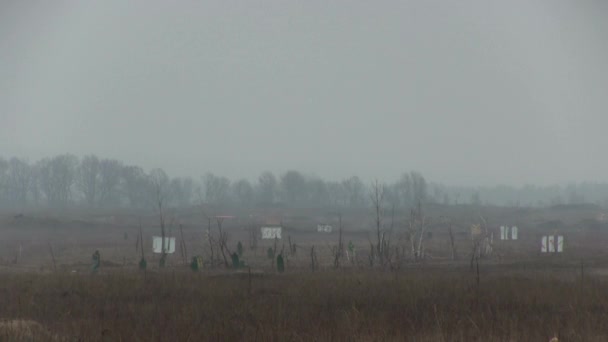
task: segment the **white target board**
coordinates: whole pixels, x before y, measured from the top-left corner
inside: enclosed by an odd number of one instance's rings
[[[551,252],[555,252],[555,237],[551,235],[552,236],[548,236],[548,252],[553,253]]]
[[[547,236],[543,236],[541,240],[541,252],[543,253],[547,253],[548,249],[547,244],[547,240],[548,240]]]
[[[564,240],[563,236],[559,235],[551,235],[547,236],[543,236],[541,240],[541,253],[562,253],[564,245]]]
[[[280,227],[261,227],[261,231],[262,239],[281,239],[282,228]]]
[[[500,229],[500,239],[503,240],[517,240],[518,238],[518,227],[516,226],[511,227],[509,226],[501,226]]]
[[[163,244],[163,238],[160,236],[153,236],[153,252],[158,254],[163,253],[163,248],[166,254],[171,254],[175,252],[175,237],[165,237],[164,240],[164,247]]]
[[[331,233],[333,229],[334,228],[330,225],[323,225],[321,224],[317,226],[317,231],[323,233]]]

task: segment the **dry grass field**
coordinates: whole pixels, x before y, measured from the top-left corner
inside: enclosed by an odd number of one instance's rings
[[[456,238],[457,260],[452,260],[448,231],[438,218],[430,225],[425,260],[415,261],[405,256],[397,268],[370,267],[366,258],[370,228],[369,213],[344,215],[344,240],[356,244],[358,253],[356,261],[343,260],[341,268],[333,268],[332,248],[337,242],[337,233],[316,233],[316,222],[329,219],[310,213],[299,213],[283,220],[284,234],[277,247],[281,249],[289,237],[299,245],[295,255],[286,254],[286,272],[280,275],[266,256],[266,249],[274,245],[273,241],[260,241],[255,251],[248,247],[248,230],[253,224],[237,220],[224,224],[229,237],[228,248],[235,251],[238,240],[246,246],[242,259],[248,267],[234,270],[219,265],[193,272],[178,251],[170,256],[166,268],[158,268],[158,256],[151,253],[151,236],[159,234],[153,215],[142,219],[145,253],[149,268],[144,272],[137,267],[141,251],[136,248],[140,217],[134,214],[101,219],[91,216],[32,214],[17,218],[6,213],[0,220],[0,341],[309,341],[548,341],[555,336],[560,341],[608,341],[608,255],[605,250],[608,234],[603,222],[595,220],[595,209],[583,208],[557,210],[487,209],[486,218],[493,230],[501,224],[518,224],[521,238],[516,241],[500,241],[495,237],[493,253],[470,268],[471,241],[467,229],[478,216],[459,210],[428,213],[434,217],[451,215]],[[206,222],[195,216],[181,215],[188,256],[208,256],[205,236]],[[559,255],[540,254],[540,235],[558,233],[565,236],[564,254]],[[102,263],[99,272],[91,274],[91,255],[95,249],[101,251]],[[313,273],[310,267],[310,249],[314,244],[319,262],[319,268]],[[174,228],[171,234],[180,240],[180,232]]]
[[[24,335],[64,341],[197,341],[205,340],[250,341],[387,341],[547,341],[556,334],[560,341],[606,341],[608,337],[608,282],[591,276],[581,281],[564,270],[550,274],[512,271],[507,274],[482,273],[479,285],[472,274],[464,270],[433,269],[410,269],[397,273],[370,271],[359,272],[337,271],[312,273],[290,272],[285,274],[209,273],[197,274],[176,270],[138,274],[134,272],[102,275],[38,274],[13,274],[0,276],[0,315],[6,320],[22,320],[35,323],[33,331],[26,330]],[[11,331],[0,330],[2,340],[10,340]]]

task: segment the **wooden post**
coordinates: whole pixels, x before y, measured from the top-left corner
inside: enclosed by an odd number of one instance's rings
[[[48,243],[50,250],[50,251],[52,258],[54,270],[56,273],[56,262],[53,251],[51,243],[50,242]]]
[[[182,224],[180,224],[179,227],[180,231],[181,241],[180,248],[181,246],[181,252],[184,264],[187,264],[188,257],[187,254],[186,244],[183,233]]]

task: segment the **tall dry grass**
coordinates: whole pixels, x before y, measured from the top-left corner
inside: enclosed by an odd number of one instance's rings
[[[101,274],[97,276],[64,274],[39,275],[17,274],[0,276],[0,318],[6,320],[26,320],[38,322],[51,335],[65,340],[84,341],[242,341],[490,341],[549,341],[556,333],[561,341],[608,341],[608,283],[594,278],[562,280],[558,277],[530,272],[518,274],[484,274],[478,287],[473,275],[466,271],[429,270],[425,271],[409,270],[398,274],[378,271],[352,272],[289,273],[281,275],[255,275],[250,280],[248,274],[202,274],[168,270],[161,273],[136,274],[132,273]],[[6,333],[0,340],[8,338]]]

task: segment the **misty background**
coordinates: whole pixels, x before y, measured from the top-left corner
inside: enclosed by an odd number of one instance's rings
[[[117,194],[110,202],[128,206],[125,165],[134,165],[137,174],[149,176],[160,169],[171,179],[192,180],[193,193],[200,191],[206,199],[209,174],[229,183],[231,201],[236,197],[234,187],[242,179],[259,192],[261,175],[268,170],[278,184],[274,201],[304,201],[286,197],[282,178],[293,169],[310,184],[342,184],[356,175],[364,188],[376,177],[389,186],[399,184],[413,170],[426,180],[426,200],[450,203],[478,202],[505,205],[545,205],[583,202],[604,203],[608,200],[606,146],[608,71],[608,3],[604,1],[314,1],[164,1],[42,2],[9,0],[0,2],[0,171],[5,196],[19,196],[15,186],[19,167],[31,169],[27,194],[19,205],[50,200],[74,204],[86,201],[81,168],[88,155],[116,162]],[[53,173],[73,175],[44,191],[39,172],[54,169]],[[315,202],[307,189],[306,201]]]

